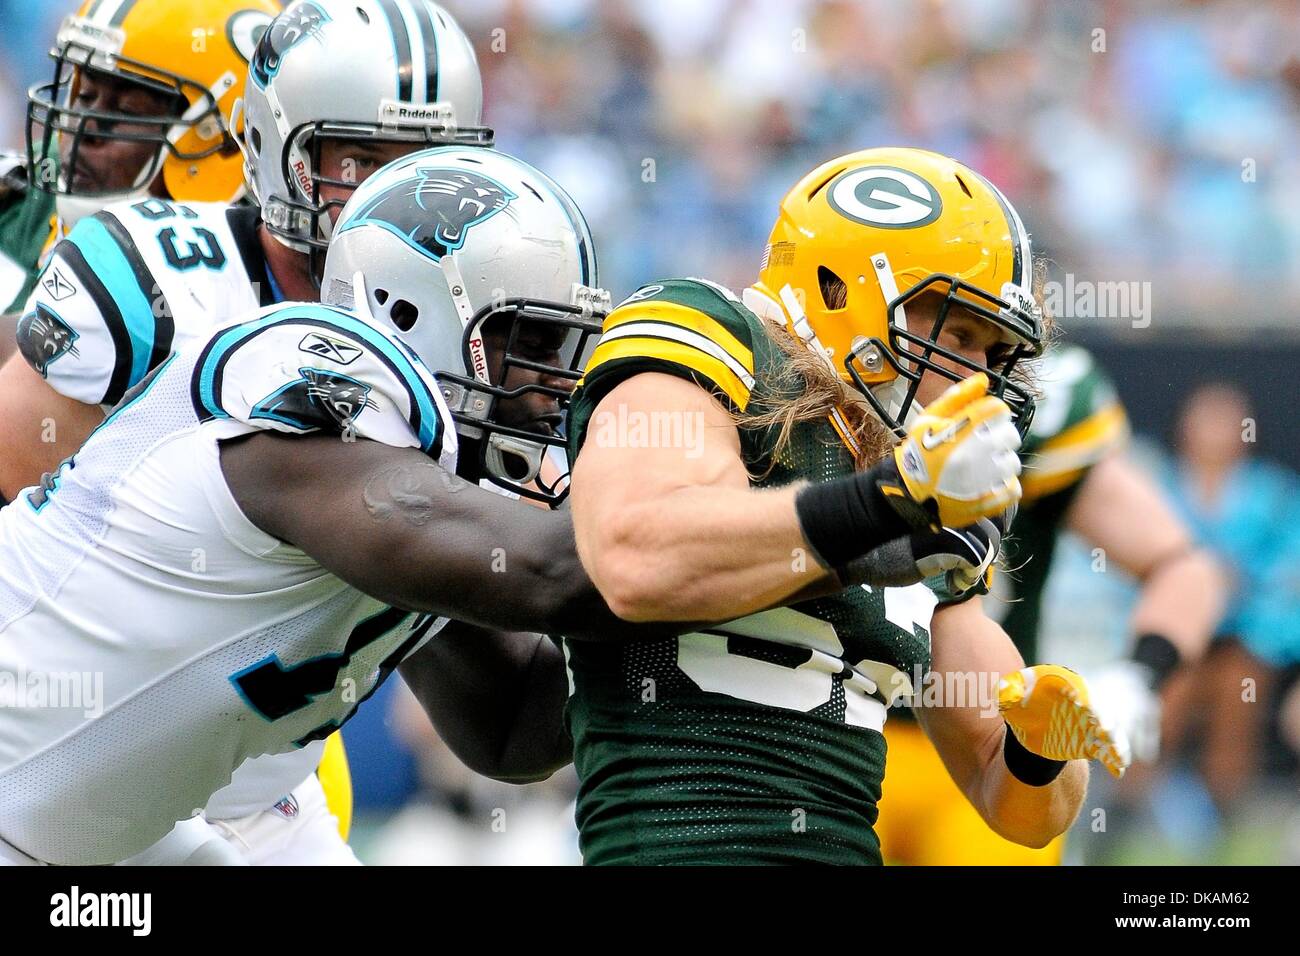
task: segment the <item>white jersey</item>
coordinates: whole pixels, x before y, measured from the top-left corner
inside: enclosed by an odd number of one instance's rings
[[[128,390],[189,341],[206,338],[212,330],[275,300],[256,233],[257,209],[216,204],[183,204],[155,198],[131,204],[115,204],[81,222],[52,250],[18,326],[18,345],[25,359],[61,394],[87,404],[116,405]]]
[[[276,299],[256,231],[260,212],[255,208],[213,203],[185,204],[153,198],[138,202],[114,204],[82,221],[54,248],[28,301],[17,335],[21,353],[57,393],[87,404],[116,405],[124,394],[178,349]],[[231,785],[215,795],[206,810],[209,817],[233,820],[271,806],[317,769],[324,748],[321,742],[292,754],[249,761],[240,769]]]
[[[304,553],[261,532],[238,509],[219,466],[218,440],[265,429],[294,434],[342,432],[400,447],[414,447],[454,469],[456,432],[432,376],[406,346],[347,313],[320,305],[295,304],[272,308],[180,351],[142,381],[59,471],[0,511],[0,674],[24,675],[21,687],[67,685],[67,675],[89,675],[86,686],[100,692],[0,708],[0,838],[32,857],[56,863],[107,864],[139,852],[205,806],[246,758],[294,751],[329,736],[398,664],[440,628],[443,621],[386,607],[343,582]]]

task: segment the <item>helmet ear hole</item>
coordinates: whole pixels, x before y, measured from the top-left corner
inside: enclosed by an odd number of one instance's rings
[[[262,146],[262,139],[260,131],[257,127],[251,127],[249,134],[249,141],[254,157],[260,157]]]
[[[378,304],[382,306],[386,303],[389,297],[389,292],[385,289],[376,289],[373,293]]]
[[[389,311],[390,318],[400,331],[407,332],[412,328],[420,316],[418,307],[406,300],[400,299],[395,302]]]
[[[818,266],[818,280],[822,299],[827,310],[834,311],[847,307],[847,284],[836,274],[824,266]]]

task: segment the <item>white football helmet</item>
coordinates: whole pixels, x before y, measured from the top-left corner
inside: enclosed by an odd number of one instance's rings
[[[234,107],[237,121],[242,113],[245,176],[270,231],[293,249],[305,252],[325,249],[330,233],[330,206],[343,206],[342,201],[322,201],[320,185],[352,187],[356,182],[322,178],[320,159],[321,140],[409,142],[422,145],[445,144],[492,145],[493,131],[481,125],[482,81],[471,43],[451,16],[430,0],[298,0],[277,16],[258,43],[249,67],[244,96]]]
[[[548,177],[522,161],[490,148],[442,147],[418,152],[385,166],[356,189],[339,218],[327,252],[321,301],[352,309],[405,342],[435,374],[462,438],[479,444],[479,476],[526,497],[557,504],[567,491],[565,479],[551,480],[540,474],[546,448],[564,444],[554,422],[532,428],[502,422],[502,402],[533,392],[554,396],[563,410],[611,303],[609,293],[598,288],[596,259],[589,229],[573,200]],[[534,384],[506,387],[512,367],[542,374]],[[522,339],[541,331],[550,338],[543,358]],[[506,327],[504,355],[490,355],[484,338],[500,334]]]

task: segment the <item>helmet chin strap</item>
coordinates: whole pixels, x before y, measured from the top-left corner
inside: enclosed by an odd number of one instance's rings
[[[912,403],[904,420],[899,421],[899,415],[908,390],[908,380],[897,375],[893,381],[876,386],[872,389],[892,418],[906,430],[919,414],[916,401]],[[869,257],[885,305],[887,317],[889,304],[899,296],[899,290],[887,256],[883,251]],[[900,304],[895,311],[896,321],[891,317],[886,319],[903,332],[908,330],[904,307]],[[901,354],[898,359],[905,367],[909,364]]]
[[[512,483],[527,484],[535,480],[540,472],[546,448],[543,444],[462,424],[457,428],[466,437],[484,440],[484,465],[491,475]],[[443,256],[439,264],[451,298],[463,327],[467,327],[476,314],[458,264],[458,251]],[[485,384],[492,384],[488,379],[486,350],[480,339],[477,347],[482,351],[471,355],[472,376]],[[462,398],[463,404],[472,401],[472,396],[467,395]],[[517,465],[510,468],[511,460]]]
[[[761,318],[781,323],[792,329],[806,347],[824,360],[829,368],[838,376],[840,372],[835,367],[832,354],[820,341],[812,327],[792,287],[788,284],[780,290],[780,304],[771,299],[768,294],[752,286],[742,291],[742,303]],[[836,406],[828,416],[834,428],[856,459],[861,454],[861,446],[841,408]]]

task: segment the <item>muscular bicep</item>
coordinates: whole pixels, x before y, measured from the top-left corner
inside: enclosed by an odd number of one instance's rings
[[[487,492],[448,473],[420,452],[363,440],[348,442],[332,436],[289,437],[264,433],[222,444],[221,460],[226,480],[245,515],[263,531],[303,550],[327,569],[365,593],[396,607],[439,614],[490,627],[538,629],[553,623],[556,605],[587,582],[577,564],[569,519],[560,512],[544,512]]]
[[[58,393],[25,360],[21,354],[12,354],[0,369],[0,493],[11,500],[21,488],[37,483],[43,474],[53,471],[63,459],[74,452],[103,419],[102,409],[96,405],[87,405]]]
[[[581,510],[580,523],[593,523],[603,514],[636,502],[659,497],[681,488],[713,485],[746,488],[748,479],[741,456],[738,430],[729,412],[709,392],[685,378],[648,371],[622,381],[600,401],[587,426],[585,442],[574,466],[575,511]]]
[[[399,671],[448,747],[471,769],[495,778],[519,782],[542,779],[571,760],[571,744],[564,726],[563,713],[568,690],[562,653],[551,639],[535,634],[493,631],[452,621],[427,645],[401,665]]]
[[[1091,543],[1105,550],[1107,558],[1138,578],[1142,578],[1161,561],[1192,548],[1192,540],[1189,532],[1170,507],[1161,491],[1150,478],[1124,457],[1113,455],[1095,465],[1084,480],[1066,515],[1069,528]]]
[[[946,691],[940,706],[917,707],[917,716],[955,782],[978,808],[983,798],[980,791],[985,769],[997,755],[1003,740],[1003,721],[997,709],[996,683],[1000,676],[1024,667],[1022,657],[1002,628],[985,615],[978,598],[937,611],[932,621],[932,679]],[[973,687],[974,693],[965,692],[963,701],[948,689]]]

